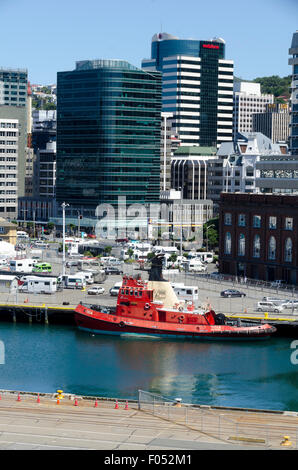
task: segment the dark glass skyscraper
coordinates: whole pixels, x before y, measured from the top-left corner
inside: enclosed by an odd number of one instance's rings
[[[78,61],[74,71],[58,73],[57,80],[57,201],[59,205],[64,201],[74,208],[84,208],[85,214],[91,216],[98,205],[104,203],[116,205],[119,196],[125,196],[127,204],[159,202],[161,102],[161,74],[157,72],[148,72],[137,68],[124,61],[111,60]]]

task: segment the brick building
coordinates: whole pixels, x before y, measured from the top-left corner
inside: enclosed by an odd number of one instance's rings
[[[298,284],[298,196],[267,194],[221,193],[219,231],[220,229],[219,266],[220,273],[226,273],[256,279],[271,281],[281,279],[290,284]]]

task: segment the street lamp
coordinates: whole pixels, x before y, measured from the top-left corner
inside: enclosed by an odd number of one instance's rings
[[[65,276],[65,208],[70,205],[68,203],[67,205],[64,201],[61,206],[62,207],[63,219],[63,249],[62,266],[62,275]]]

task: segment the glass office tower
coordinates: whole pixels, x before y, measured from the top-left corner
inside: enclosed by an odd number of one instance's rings
[[[293,35],[292,39],[291,48],[289,49],[289,53],[292,57],[289,59],[289,63],[292,67],[291,102],[291,113],[290,134],[289,138],[290,146],[290,153],[293,155],[298,155],[298,29]]]
[[[161,105],[161,74],[157,72],[148,72],[137,68],[124,61],[114,60],[77,61],[75,71],[59,72],[57,76],[57,177],[56,186],[57,202],[59,206],[64,200],[73,207],[84,211],[84,215],[92,217],[97,206],[104,203],[116,205],[120,196],[125,196],[127,204],[159,202]]]

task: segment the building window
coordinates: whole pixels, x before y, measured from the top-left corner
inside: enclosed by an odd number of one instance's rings
[[[269,219],[269,229],[276,229],[277,227],[277,218],[274,216],[270,216]]]
[[[285,220],[285,230],[293,230],[293,218],[286,217]]]
[[[239,237],[238,248],[238,256],[245,256],[245,238],[244,234],[241,233]]]
[[[225,236],[225,241],[224,250],[225,254],[231,254],[231,233],[229,232],[227,232]]]
[[[271,260],[275,260],[276,258],[276,241],[275,237],[271,236],[269,240],[268,251],[268,259]]]
[[[261,226],[261,216],[257,215],[254,215],[253,218],[253,227],[256,228],[260,228]]]
[[[260,256],[260,237],[259,235],[255,235],[253,243],[253,257],[255,258],[259,258]]]
[[[285,241],[285,250],[284,261],[287,262],[292,262],[292,240],[291,238],[287,238]]]
[[[245,216],[245,214],[239,214],[238,217],[238,226],[244,227],[246,223]]]
[[[227,225],[232,225],[232,214],[230,213],[225,213],[224,216],[224,224]]]

